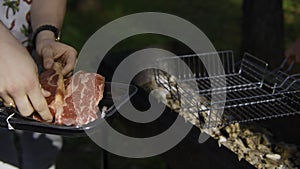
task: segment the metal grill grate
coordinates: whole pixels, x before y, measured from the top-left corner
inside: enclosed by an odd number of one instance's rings
[[[171,72],[175,73],[171,75],[159,70],[155,70],[155,79],[158,85],[162,86],[169,91],[173,100],[177,100],[180,104],[181,109],[186,110],[200,120],[200,124],[204,127],[213,127],[230,124],[236,122],[246,122],[284,116],[286,115],[299,114],[300,110],[300,91],[297,83],[299,75],[288,76],[288,75],[279,71],[277,78],[273,81],[275,85],[271,85],[264,82],[265,75],[269,73],[267,69],[268,64],[260,60],[249,54],[245,54],[236,73],[234,58],[232,51],[222,51],[220,52],[170,57],[158,60],[158,64]],[[223,64],[225,75],[217,67],[213,68],[213,72],[209,76],[201,60],[214,56],[218,56]],[[215,88],[211,89],[211,82],[223,84],[225,82],[219,79],[226,79],[226,87]],[[196,82],[198,88],[194,91],[188,87],[190,82]],[[188,65],[191,73],[187,73],[182,64]],[[211,102],[211,97],[213,93],[217,101]],[[221,98],[226,92],[226,99]],[[214,65],[213,59],[211,64]]]

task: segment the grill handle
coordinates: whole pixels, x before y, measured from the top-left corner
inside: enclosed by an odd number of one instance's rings
[[[274,91],[280,89],[284,91],[288,91],[289,90],[298,82],[300,82],[300,73],[296,74],[295,74],[287,76],[280,84],[276,83],[275,83],[274,87]]]
[[[286,57],[278,68],[276,68],[269,73],[275,74],[280,71],[286,73],[290,72],[292,68],[293,68],[295,64],[295,60],[294,60],[289,64],[288,65],[287,59]]]

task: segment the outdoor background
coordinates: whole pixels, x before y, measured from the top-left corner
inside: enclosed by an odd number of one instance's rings
[[[233,50],[237,60],[241,58],[241,54],[244,50],[243,41],[247,40],[243,32],[243,22],[249,22],[243,18],[243,0],[150,0],[89,0],[69,0],[68,8],[62,33],[62,41],[63,41],[75,47],[79,51],[90,36],[97,30],[107,23],[113,20],[126,15],[139,12],[163,12],[173,14],[183,18],[198,26],[210,39],[217,50]],[[61,154],[58,158],[58,169],[83,169],[95,169],[100,167],[100,161],[101,149],[87,138],[64,138],[64,147]],[[272,62],[273,59],[280,61],[284,59],[283,52],[296,38],[300,32],[300,0],[260,0],[267,2],[276,1],[282,4],[283,20],[283,31],[277,34],[276,32],[272,33],[275,38],[283,38],[282,42],[278,43],[279,46],[268,45],[274,43],[266,38],[260,50],[266,48],[270,51],[280,48],[281,51],[276,53],[277,56],[257,56],[261,58],[267,58],[266,62]],[[122,42],[113,48],[112,53],[124,54],[132,51],[151,46],[158,46],[168,49],[174,49],[177,53],[184,54],[190,51],[177,46],[173,39],[160,36],[148,35],[131,38]],[[116,169],[167,169],[165,162],[158,157],[143,159],[128,159],[109,154],[109,168]],[[273,5],[260,7],[268,13],[268,9]],[[260,39],[261,37],[251,36],[255,39]],[[260,19],[260,15],[257,15],[255,19]],[[269,33],[265,30],[262,30],[262,33]],[[270,20],[274,19],[270,13]],[[273,68],[279,63],[274,63]],[[258,50],[258,54],[263,53]],[[273,31],[271,26],[270,32]]]
[[[107,23],[113,20],[126,15],[139,12],[163,12],[173,14],[183,18],[198,26],[208,37],[212,42],[217,50],[233,50],[239,56],[242,44],[242,34],[243,12],[242,5],[244,0],[214,0],[210,1],[200,0],[179,0],[175,1],[171,0],[154,0],[150,1],[144,0],[116,0],[112,1],[106,0],[69,0],[69,4],[62,35],[62,40],[72,45],[79,51],[88,38],[97,30]],[[300,1],[294,0],[282,0],[283,11],[284,30],[283,34],[284,38],[284,47],[288,47],[295,39],[299,33],[300,25]],[[168,44],[172,40],[165,38],[156,36],[149,41],[149,38],[133,38],[129,41],[117,47],[116,52],[120,52],[147,46],[148,45]],[[261,7],[267,12],[269,6]],[[271,0],[262,0],[267,2]],[[273,0],[274,1],[281,1],[279,0]],[[259,21],[259,16],[257,18]]]

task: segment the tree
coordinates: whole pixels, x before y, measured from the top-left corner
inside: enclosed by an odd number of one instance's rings
[[[243,5],[243,33],[242,48],[242,52],[248,52],[261,59],[269,63],[271,67],[278,66],[283,59],[284,53],[284,34],[283,15],[282,0],[244,0]]]

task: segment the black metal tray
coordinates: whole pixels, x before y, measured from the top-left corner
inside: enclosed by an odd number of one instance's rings
[[[105,86],[103,99],[98,104],[100,111],[106,105],[107,109],[105,112],[105,116],[103,119],[99,114],[99,118],[94,121],[90,123],[80,127],[76,126],[66,126],[46,123],[44,122],[40,122],[30,119],[22,117],[19,113],[15,113],[15,115],[9,119],[9,123],[14,129],[19,130],[25,130],[43,133],[60,135],[74,137],[79,137],[86,136],[85,130],[90,132],[94,129],[96,130],[99,125],[105,120],[111,120],[116,113],[118,108],[127,102],[137,91],[137,87],[132,85],[117,83],[105,82]],[[0,115],[0,127],[8,128],[8,124],[6,120],[11,114],[15,112],[15,110],[10,108],[3,107],[3,105],[0,105],[1,112]],[[112,89],[117,93],[116,99],[118,99],[120,104],[116,105],[113,102],[111,93]]]

